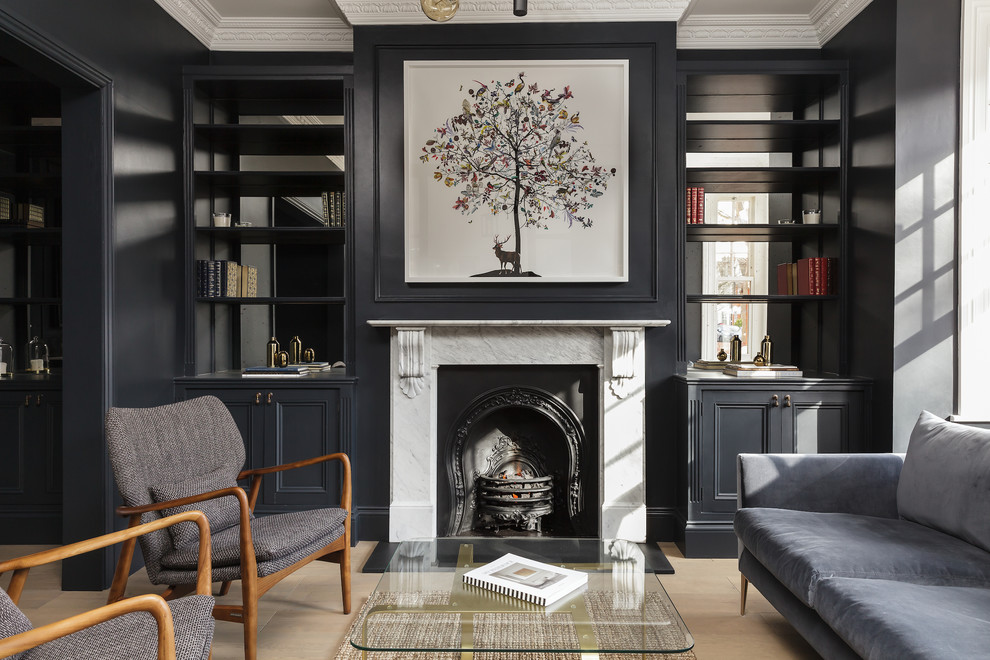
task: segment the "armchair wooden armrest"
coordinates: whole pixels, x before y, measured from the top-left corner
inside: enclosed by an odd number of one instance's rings
[[[175,641],[173,621],[169,607],[161,596],[154,594],[146,594],[133,597],[5,638],[0,640],[0,658],[4,658],[107,621],[116,617],[133,612],[144,611],[150,613],[156,621],[158,645],[157,660],[175,660]],[[205,559],[209,564],[209,552]],[[200,538],[209,538],[208,533]]]
[[[177,499],[136,506],[120,506],[116,508],[116,513],[121,516],[130,516],[129,524],[131,529],[141,528],[140,519],[142,514],[196,503],[226,496],[234,496],[238,499],[239,513],[239,544],[242,570],[249,571],[253,574],[257,572],[256,559],[250,525],[250,513],[253,508],[248,502],[247,496],[242,488],[235,486]],[[126,541],[122,548],[108,598],[108,603],[116,602],[122,598],[131,566],[137,534]],[[203,527],[200,528],[200,557],[197,567],[197,592],[209,594],[212,577],[212,569],[209,560],[209,528],[207,523],[205,536],[207,540],[207,563],[204,570],[202,555]],[[145,524],[149,525],[171,519],[176,516],[169,517]],[[207,591],[199,592],[200,584],[205,581]],[[205,515],[198,511],[192,511],[202,516],[205,522]],[[165,594],[171,597],[174,592],[170,591]]]
[[[253,511],[260,489],[261,479],[265,475],[334,460],[341,461],[343,471],[341,501],[340,508],[350,512],[352,495],[351,488],[351,468],[349,459],[346,454],[340,452],[332,454],[320,456],[275,466],[244,470],[238,474],[237,480],[251,479],[249,498],[250,505]]]
[[[14,571],[10,584],[7,590],[12,601],[17,604],[31,568],[72,557],[122,542],[131,544],[132,550],[137,537],[182,522],[191,521],[196,523],[199,529],[199,546],[197,567],[199,571],[196,588],[198,594],[210,595],[211,551],[209,525],[205,514],[199,511],[189,511],[142,524],[133,525],[126,529],[59,547],[0,562],[0,575],[8,571]]]

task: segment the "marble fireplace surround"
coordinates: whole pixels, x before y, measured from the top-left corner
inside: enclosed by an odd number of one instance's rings
[[[601,509],[600,538],[621,538],[638,542],[646,541],[645,466],[645,329],[669,325],[670,320],[368,320],[370,326],[390,328],[390,483],[389,534],[391,542],[437,536],[438,445],[436,383],[438,367],[452,365],[596,365],[599,373],[600,462],[601,470],[599,501]]]

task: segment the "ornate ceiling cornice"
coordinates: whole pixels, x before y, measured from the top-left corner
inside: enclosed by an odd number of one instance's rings
[[[746,49],[821,48],[873,0],[820,0],[809,15],[690,15],[692,0],[529,0],[529,14],[522,18],[512,15],[512,0],[461,0],[459,12],[449,24],[541,22],[612,22],[667,21],[679,22],[677,47],[685,49]],[[334,17],[316,18],[223,18],[208,0],[155,0],[159,5],[209,49],[216,51],[349,51],[353,49],[352,25],[415,25],[432,23],[422,12],[419,0],[334,0],[350,25]]]
[[[824,45],[873,1],[871,0],[821,0],[811,13],[809,17],[812,23],[816,26],[820,44]]]
[[[211,51],[353,51],[353,34],[349,25],[335,18],[223,18],[215,10],[208,0],[155,0],[159,5]]]
[[[688,6],[691,0],[530,0],[526,17],[515,17],[512,12],[513,0],[460,0],[460,8],[449,24],[542,22],[663,21],[678,21]],[[419,0],[336,0],[336,4],[352,25],[408,25],[433,23],[423,13]]]
[[[748,16],[726,15],[711,15],[687,17],[677,28],[677,49],[781,49],[802,48],[815,49],[820,48],[817,30],[805,14],[789,15],[754,15]]]
[[[800,14],[786,15],[705,15],[687,16],[678,27],[677,47],[684,49],[777,49],[794,48],[820,49],[873,0],[820,0],[809,15]]]

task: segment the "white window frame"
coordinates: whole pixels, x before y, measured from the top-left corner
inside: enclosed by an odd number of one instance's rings
[[[769,271],[768,242],[748,242],[749,255],[752,266],[752,295],[764,295],[768,293]],[[701,360],[715,360],[717,355],[717,320],[714,304],[702,305],[701,336]],[[749,326],[746,330],[750,343],[741,357],[745,360],[754,357],[753,346],[759,346],[759,340],[766,334],[767,322],[767,307],[765,303],[738,303],[750,306]],[[705,242],[702,246],[702,292],[713,293],[717,291],[718,277],[715,251],[717,243]],[[705,224],[718,224],[717,207],[719,201],[737,198],[742,195],[727,193],[708,193],[705,199]],[[752,200],[751,218],[759,219],[766,223],[769,216],[769,199],[766,193],[744,195]]]
[[[957,235],[958,274],[957,325],[957,391],[956,412],[960,418],[990,420],[990,398],[986,393],[985,380],[990,368],[990,344],[987,337],[990,320],[990,224],[987,220],[987,210],[990,206],[990,85],[990,0],[963,0],[961,76],[960,157],[961,205]]]

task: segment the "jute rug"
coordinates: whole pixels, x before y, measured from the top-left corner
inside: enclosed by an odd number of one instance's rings
[[[484,613],[475,615],[475,635],[503,648],[527,645],[535,642],[553,649],[555,644],[577,644],[574,629],[565,625],[569,617],[566,613],[536,614],[504,613]],[[460,618],[458,614],[438,614],[427,617],[421,614],[396,613],[391,615],[397,625],[388,629],[394,631],[395,639],[388,639],[388,645],[426,646],[421,640],[432,640],[436,646],[455,645],[460,635]],[[348,641],[370,607],[400,602],[397,593],[374,593],[355,618],[335,656],[335,660],[360,660],[363,654]],[[582,654],[541,652],[474,652],[475,660],[582,660]],[[411,652],[367,652],[368,660],[459,660],[461,653]],[[688,651],[683,653],[638,655],[614,654],[600,654],[600,658],[611,660],[626,660],[631,657],[646,658],[653,660],[695,660],[694,652]],[[648,594],[644,606],[651,619],[664,620],[669,616],[669,604],[652,594]],[[604,612],[611,609],[612,595],[599,592],[587,592],[586,600],[589,612]],[[595,626],[595,635],[601,639],[610,638],[613,643],[629,631],[622,626]],[[676,626],[661,627],[656,633],[676,645],[680,632]],[[449,593],[431,592],[421,601],[437,604],[446,602]],[[639,620],[642,615],[638,611],[630,614],[631,619]],[[607,613],[612,620],[617,614],[614,610]],[[385,622],[380,616],[377,621]]]

